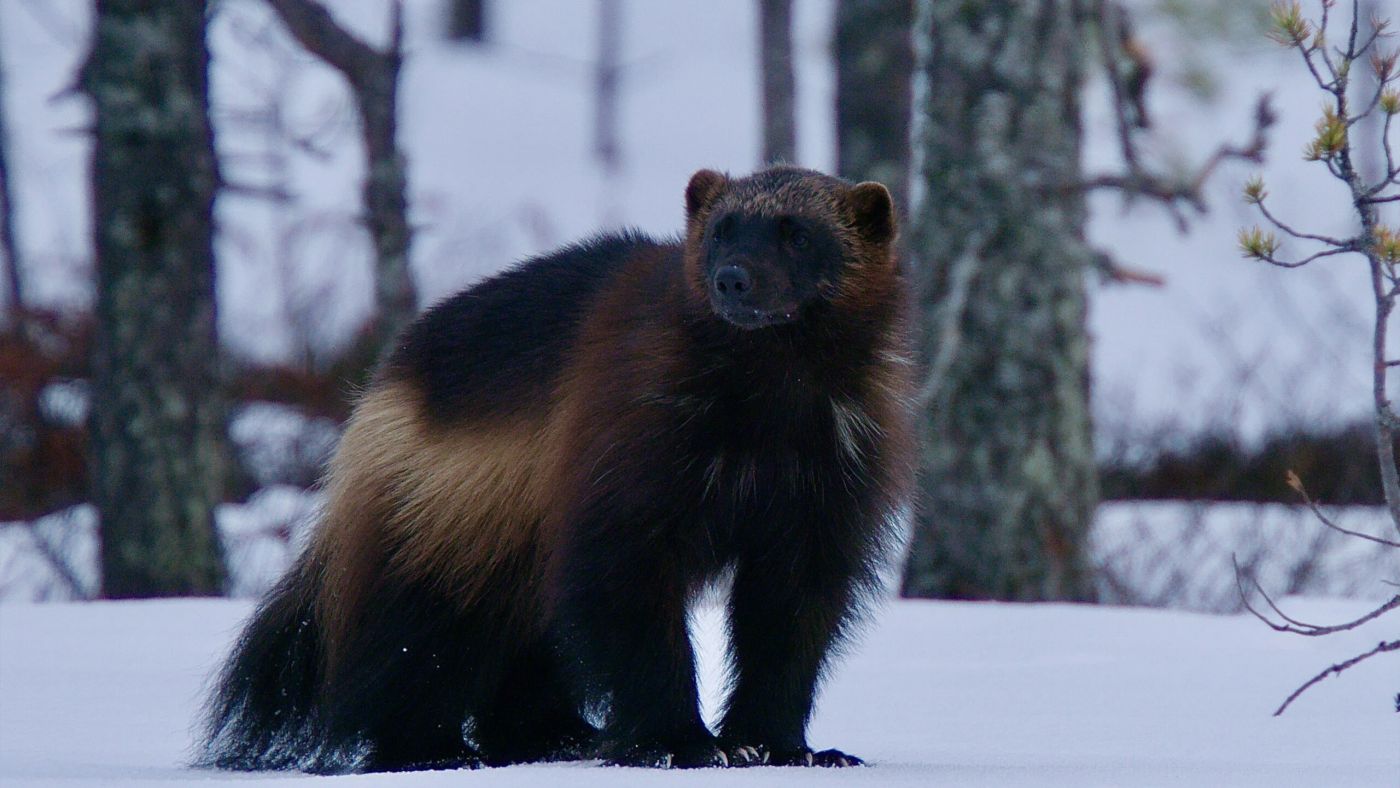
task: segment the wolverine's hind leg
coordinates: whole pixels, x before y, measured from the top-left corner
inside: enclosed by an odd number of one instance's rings
[[[597,730],[582,717],[578,702],[570,691],[559,664],[559,656],[548,641],[542,638],[525,645],[506,667],[494,698],[475,719],[474,737],[488,765],[495,765],[550,760],[572,760],[591,757]]]
[[[375,602],[358,632],[341,651],[342,656],[324,693],[332,730],[354,730],[369,746],[361,768],[366,771],[400,771],[426,769],[476,768],[481,763],[478,753],[465,741],[464,724],[491,672],[491,631],[440,594],[424,588],[408,585],[397,588],[379,587]]]

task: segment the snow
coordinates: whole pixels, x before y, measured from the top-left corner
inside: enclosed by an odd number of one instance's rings
[[[1252,618],[1104,607],[898,601],[889,604],[832,673],[809,731],[814,747],[836,746],[868,758],[872,767],[841,771],[761,769],[690,773],[605,769],[592,763],[521,766],[462,774],[373,775],[334,779],[345,785],[713,785],[719,782],[760,785],[1153,786],[1381,786],[1400,781],[1400,715],[1394,711],[1397,663],[1383,655],[1312,688],[1280,719],[1269,714],[1296,685],[1333,662],[1368,649],[1388,634],[1375,626],[1318,640],[1274,633]],[[203,686],[251,608],[248,602],[217,600],[0,605],[0,784],[34,786],[248,785],[249,777],[186,768]],[[719,683],[722,629],[716,610],[707,608],[696,618],[703,691],[711,718]],[[1286,599],[1286,609],[1308,620],[1337,621],[1358,615],[1366,606],[1353,602]],[[260,775],[256,785],[309,785],[320,777]]]

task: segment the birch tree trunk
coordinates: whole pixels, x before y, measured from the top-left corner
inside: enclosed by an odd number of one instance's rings
[[[992,0],[921,0],[914,35],[926,38],[920,65],[929,89],[921,107],[924,195],[915,223],[923,352],[928,378],[921,393],[923,409],[919,507],[903,590],[909,596],[975,599],[1090,600],[1095,597],[1085,541],[1098,496],[1090,426],[1086,278],[1093,256],[1084,243],[1085,208],[1080,191],[1059,186],[1078,183],[1081,139],[1079,97],[1091,21],[1076,0],[1005,3]]]
[[[214,508],[220,497],[226,456],[225,409],[220,393],[212,240],[212,213],[218,175],[208,114],[208,53],[205,40],[206,3],[200,0],[159,4],[132,0],[97,0],[91,52],[80,79],[95,111],[91,179],[96,277],[96,326],[90,421],[93,500],[99,512],[104,596],[115,598],[221,593],[225,577],[221,548],[214,527]]]

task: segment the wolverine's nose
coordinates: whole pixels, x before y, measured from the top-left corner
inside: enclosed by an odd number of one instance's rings
[[[736,265],[728,265],[719,269],[714,276],[714,288],[721,298],[732,301],[739,301],[752,290],[752,279],[747,269]]]

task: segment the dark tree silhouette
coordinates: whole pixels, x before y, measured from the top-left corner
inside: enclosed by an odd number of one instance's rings
[[[792,58],[792,0],[759,0],[759,33],[760,65],[762,92],[763,142],[762,159],[764,163],[783,162],[796,163],[795,81]]]
[[[911,160],[912,79],[914,67],[912,31],[914,0],[839,0],[836,10],[835,31],[837,172],[851,181],[875,180],[889,187],[902,217],[908,215]]]
[[[0,326],[6,321],[15,318],[22,310],[24,303],[23,272],[15,226],[15,206],[13,196],[13,187],[9,163],[8,130],[4,99],[5,91],[5,74],[0,69],[0,257],[3,257],[5,301],[0,301]]]

